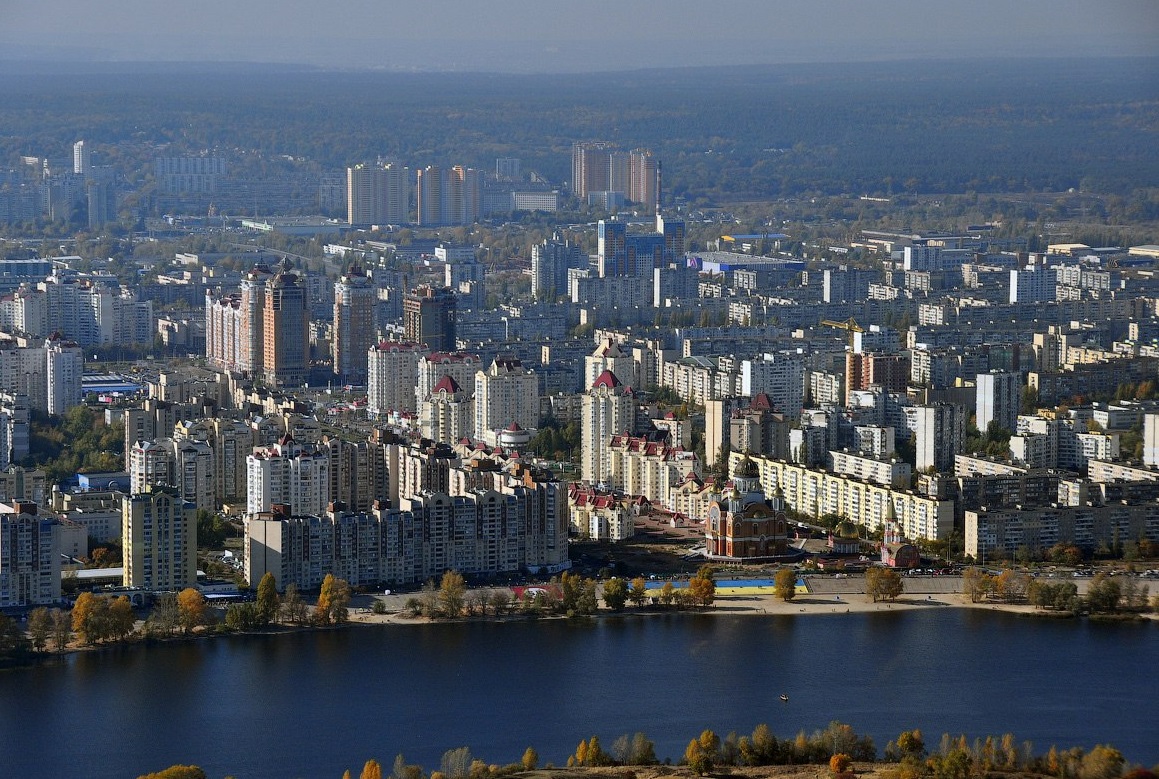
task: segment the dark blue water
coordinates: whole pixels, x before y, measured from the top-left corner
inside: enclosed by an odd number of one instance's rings
[[[571,623],[562,621],[354,627],[336,632],[225,638],[186,644],[73,655],[54,665],[0,674],[0,777],[54,776],[131,777],[179,762],[200,764],[213,777],[324,777],[335,779],[372,756],[389,765],[398,752],[432,770],[445,750],[467,745],[475,756],[493,763],[515,762],[529,744],[537,748],[543,760],[562,764],[580,739],[598,734],[606,748],[621,734],[643,731],[656,741],[658,755],[679,758],[687,741],[705,728],[746,733],[763,721],[782,739],[838,719],[874,736],[880,749],[902,730],[920,726],[931,744],[944,732],[973,736],[1011,732],[1039,749],[1113,742],[1135,763],[1159,763],[1159,629],[1154,625],[1107,625],[1021,618],[991,612],[949,609],[902,613],[790,616],[650,616]]]

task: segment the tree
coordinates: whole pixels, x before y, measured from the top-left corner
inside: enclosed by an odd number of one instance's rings
[[[613,578],[604,583],[603,589],[603,598],[606,606],[614,611],[621,611],[624,607],[627,601],[629,593],[627,584],[625,580],[620,578]]]
[[[107,635],[116,640],[122,640],[134,632],[135,618],[131,604],[126,596],[120,596],[107,603]]]
[[[643,606],[647,598],[647,591],[646,582],[643,577],[636,577],[631,582],[631,586],[628,595],[628,599],[634,606],[638,608]]]
[[[1079,770],[1079,779],[1113,779],[1121,775],[1125,757],[1117,750],[1110,746],[1098,745],[1093,748],[1082,758]]]
[[[926,750],[921,730],[915,729],[901,733],[897,739],[896,744],[902,760],[908,759],[919,761],[926,755]]]
[[[831,755],[829,762],[829,768],[832,774],[837,775],[846,773],[852,765],[852,760],[849,755],[842,753]]]
[[[58,652],[65,650],[72,636],[72,631],[70,614],[60,609],[53,609],[51,613],[52,619],[52,631],[54,647]]]
[[[276,619],[279,606],[276,580],[272,572],[268,571],[262,576],[257,589],[256,609],[259,622],[263,625],[268,624]]]
[[[674,604],[675,600],[675,589],[671,581],[666,581],[660,591],[659,600],[660,604],[664,606],[670,606]]]
[[[443,573],[438,594],[439,609],[443,616],[450,618],[456,618],[461,617],[465,603],[466,584],[462,575],[458,571],[449,570]]]
[[[715,588],[714,569],[708,565],[703,565],[689,583],[689,593],[694,603],[706,607],[711,605],[715,596]]]
[[[990,592],[993,586],[993,579],[980,568],[970,567],[963,570],[963,587],[973,603],[979,602]]]
[[[375,759],[370,759],[365,763],[360,775],[360,779],[383,779],[382,769],[380,764]]]
[[[0,612],[0,667],[21,662],[25,659],[29,649],[29,642],[23,631],[15,621]]]
[[[774,577],[774,594],[779,598],[786,602],[792,600],[796,594],[796,586],[797,574],[792,568],[781,568],[776,573]]]
[[[537,770],[539,758],[537,751],[533,747],[529,746],[525,751],[521,760],[521,764],[524,771],[532,771]]]
[[[281,611],[284,619],[290,623],[297,624],[304,622],[308,612],[306,604],[302,598],[296,583],[291,582],[286,586],[284,595],[281,601]]]
[[[314,612],[314,619],[320,625],[339,624],[345,622],[348,617],[348,606],[351,596],[351,591],[348,583],[343,579],[337,578],[328,573],[323,580]]]
[[[1100,572],[1092,580],[1088,586],[1086,597],[1088,606],[1093,613],[1112,613],[1118,610],[1121,593],[1120,583]]]
[[[866,572],[866,594],[871,595],[875,603],[880,599],[894,600],[903,593],[904,585],[901,577],[895,569],[882,567],[871,567]]]
[[[144,630],[147,636],[154,637],[168,637],[179,627],[180,621],[176,595],[172,593],[163,593],[158,596],[145,622]]]
[[[189,587],[177,594],[177,604],[179,616],[179,624],[187,635],[192,633],[198,627],[207,623],[208,609],[204,595],[195,588]]]
[[[444,752],[440,762],[440,771],[448,779],[464,779],[469,775],[469,771],[472,760],[470,749],[464,746]]]
[[[207,779],[207,775],[200,767],[193,765],[174,765],[164,770],[139,776],[138,779]]]
[[[27,620],[27,627],[29,638],[34,649],[39,652],[45,651],[52,628],[52,618],[49,611],[46,607],[40,607],[29,612]]]
[[[76,599],[71,614],[71,628],[81,642],[87,645],[93,644],[100,640],[98,613],[101,607],[101,600],[91,592],[82,592]]]
[[[691,740],[685,752],[685,760],[691,769],[700,776],[708,773],[717,762],[720,745],[719,737],[711,730],[704,730],[699,738]]]

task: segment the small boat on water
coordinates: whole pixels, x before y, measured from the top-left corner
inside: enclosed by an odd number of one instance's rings
[[[781,701],[787,703],[789,700],[789,696],[786,694],[782,693],[779,697]]]

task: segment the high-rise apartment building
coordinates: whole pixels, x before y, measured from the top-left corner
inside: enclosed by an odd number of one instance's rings
[[[1006,430],[1012,432],[1016,430],[1021,401],[1022,383],[1021,374],[1016,372],[992,371],[976,375],[976,427],[985,434],[989,424],[993,421]]]
[[[433,351],[453,351],[456,345],[455,318],[457,305],[454,293],[448,288],[438,288],[424,285],[407,294],[403,301],[403,318],[405,340],[424,344]]]
[[[572,178],[572,193],[583,201],[598,193],[618,192],[631,201],[642,205],[647,209],[657,209],[660,192],[660,165],[650,150],[641,148],[628,152],[616,151],[613,144],[602,142],[584,142],[573,145]]]
[[[347,221],[353,225],[388,224],[403,224],[410,222],[410,168],[389,164],[383,167],[362,164],[347,168]]]
[[[645,277],[651,281],[655,269],[684,262],[685,225],[683,221],[657,218],[658,233],[628,234],[624,223],[601,220],[597,226],[597,260],[600,277],[622,276]]]
[[[611,190],[610,183],[610,157],[612,148],[611,144],[600,142],[585,142],[573,144],[572,175],[571,188],[574,195],[585,201],[590,193]]]
[[[367,373],[368,411],[372,417],[381,417],[392,412],[414,413],[417,409],[416,387],[419,360],[429,352],[423,345],[411,342],[382,341],[368,348],[367,357],[368,369]]]
[[[88,175],[90,171],[90,156],[89,149],[84,140],[80,140],[73,144],[73,173],[82,176]]]
[[[474,379],[474,438],[493,446],[498,445],[498,433],[514,423],[526,430],[539,428],[539,377],[534,371],[524,368],[520,360],[512,356],[497,356],[487,370],[477,372]]]
[[[137,441],[130,451],[127,464],[130,476],[131,492],[135,494],[147,492],[151,487],[171,487],[181,499],[191,503],[198,509],[214,510],[218,508],[217,494],[216,463],[214,452],[207,442],[189,439],[178,440],[166,437],[150,441]]]
[[[481,356],[462,352],[433,351],[422,355],[418,362],[418,377],[417,384],[414,388],[416,403],[420,404],[427,399],[444,376],[450,376],[459,387],[473,388],[475,373],[482,368]],[[469,389],[466,394],[471,395]]]
[[[271,510],[274,505],[287,505],[294,513],[315,514],[322,512],[330,501],[330,457],[314,445],[300,445],[288,436],[273,446],[256,448],[247,459],[247,512],[251,514]]]
[[[255,376],[262,370],[264,344],[262,315],[267,283],[273,276],[271,269],[263,264],[256,264],[242,279],[239,292],[217,297],[207,293],[206,300],[206,357],[210,366],[227,371]]]
[[[966,410],[963,406],[946,403],[937,403],[932,405],[914,407],[913,411],[915,427],[916,451],[916,469],[921,472],[931,467],[942,473],[953,471],[954,455],[961,453],[964,441],[966,418]]]
[[[625,387],[611,371],[605,371],[596,380],[583,398],[581,423],[582,441],[582,479],[593,486],[608,482],[611,474],[611,455],[609,447],[612,437],[617,434],[634,432],[635,416],[635,399],[629,388]]]
[[[378,293],[361,267],[356,264],[334,285],[333,325],[331,339],[333,369],[335,373],[346,378],[347,382],[361,384],[366,376],[368,367],[368,352],[375,341],[375,311]]]
[[[482,191],[482,178],[477,170],[461,166],[445,169],[438,166],[430,166],[416,172],[417,223],[424,226],[469,225],[477,221],[481,213]]]
[[[553,236],[551,241],[546,240],[541,244],[537,244],[532,247],[531,265],[532,279],[532,294],[536,300],[552,302],[567,294],[567,280],[568,270],[575,268],[587,268],[588,259],[579,246]]]
[[[436,383],[430,393],[419,405],[419,423],[422,436],[437,443],[454,444],[473,435],[475,423],[474,414],[475,403],[471,394],[463,390],[451,375],[443,375]]]
[[[289,271],[287,265],[267,283],[262,309],[262,332],[263,338],[262,375],[266,383],[275,386],[296,386],[305,383],[309,369],[309,327],[310,321],[307,291],[299,276]]]
[[[0,607],[21,607],[53,604],[59,602],[61,595],[61,558],[60,523],[52,516],[40,514],[36,503],[17,503],[10,505],[0,504]]]
[[[148,590],[179,590],[196,584],[196,549],[197,539],[196,506],[182,499],[173,489],[164,487],[151,487],[147,492],[122,495],[122,543],[124,563],[123,585],[129,587],[139,587]]]
[[[68,409],[81,403],[82,399],[83,351],[77,343],[63,340],[58,335],[48,339],[45,344],[47,387],[47,409],[50,414],[63,415]]]

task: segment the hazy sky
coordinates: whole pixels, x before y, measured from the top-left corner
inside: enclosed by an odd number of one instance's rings
[[[341,67],[440,70],[586,71],[657,66],[939,57],[1080,55],[1098,56],[1159,54],[1159,0],[695,0],[421,0],[148,0],[0,0],[0,68],[4,59],[85,60],[181,60],[295,62]]]

